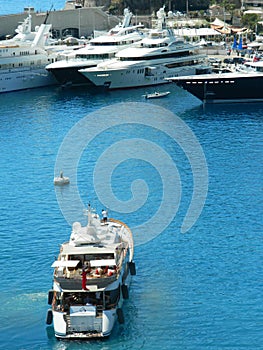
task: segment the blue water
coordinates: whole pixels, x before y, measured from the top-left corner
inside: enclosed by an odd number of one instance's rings
[[[204,110],[197,100],[175,86],[168,86],[171,93],[167,98],[147,102],[143,99],[144,89],[110,92],[99,92],[84,90],[62,90],[56,87],[0,95],[0,145],[1,153],[0,250],[1,281],[0,288],[0,349],[20,350],[73,349],[149,349],[205,350],[216,349],[262,349],[263,330],[262,213],[263,105],[213,107]],[[77,164],[77,186],[83,204],[90,202],[100,212],[108,194],[103,190],[114,155],[122,155],[123,149],[128,154],[114,166],[111,178],[111,188],[119,202],[123,201],[122,212],[110,207],[110,215],[125,221],[135,233],[137,274],[133,279],[129,299],[124,305],[125,324],[116,326],[109,340],[86,342],[65,342],[56,340],[51,327],[46,327],[47,293],[52,284],[52,263],[59,250],[59,244],[68,239],[70,232],[69,221],[80,215],[75,200],[71,200],[74,189],[74,177],[71,185],[55,191],[53,183],[54,170],[59,162],[59,150],[66,135],[72,144],[67,154],[64,172],[71,175],[70,165],[75,163],[74,147],[80,145],[81,150]],[[205,204],[198,198],[201,214],[187,233],[181,234],[181,227],[192,198],[195,172],[189,151],[197,139],[206,161],[209,183]],[[157,210],[165,200],[165,192],[175,179],[174,193],[168,193],[167,213],[160,220],[163,227],[161,232],[155,232],[160,222],[155,222],[147,229],[145,223],[157,214]],[[144,154],[141,149],[125,150],[124,140],[132,141],[132,146],[139,144],[139,139],[149,143]],[[168,159],[161,170],[164,160],[161,151],[170,156],[177,169],[180,181]],[[94,183],[96,164],[105,162],[98,175],[96,189]],[[203,192],[206,173],[203,165],[199,182]],[[100,159],[117,142],[117,148],[111,156]],[[141,243],[137,228],[141,224],[146,243]],[[178,142],[181,134],[188,144],[184,150]],[[133,180],[141,180],[138,194],[136,185],[131,189]],[[148,155],[146,150],[158,145],[160,149]],[[122,123],[113,125],[121,109]],[[166,133],[181,129],[174,139]],[[158,127],[149,126],[149,113]],[[197,138],[186,139],[190,129]],[[174,216],[169,223],[168,217],[172,207]],[[146,199],[138,208],[135,200]],[[78,134],[67,134],[77,126]],[[96,195],[103,188],[102,198]],[[99,135],[93,134],[97,130],[101,131]],[[173,204],[178,200],[178,208]],[[89,146],[87,140],[92,136]]]
[[[64,8],[66,0],[27,0],[29,1],[21,0],[13,0],[9,1],[5,0],[0,0],[0,15],[13,14],[15,14],[23,12],[24,8],[27,7],[34,7],[35,11],[45,11],[52,9],[60,10]]]

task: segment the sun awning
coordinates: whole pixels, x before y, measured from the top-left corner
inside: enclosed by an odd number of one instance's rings
[[[91,260],[90,262],[90,266],[93,267],[110,266],[115,266],[116,264],[115,260],[113,259],[106,259],[102,260]]]
[[[76,267],[80,261],[81,260],[58,260],[54,262],[51,266],[52,267]]]

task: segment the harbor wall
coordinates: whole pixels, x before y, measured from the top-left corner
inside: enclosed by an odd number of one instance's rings
[[[83,36],[87,37],[91,36],[94,30],[103,31],[108,30],[122,21],[122,18],[115,16],[109,15],[100,8],[95,7],[93,8],[84,8],[68,10],[51,11],[48,16],[46,23],[52,24],[52,31],[55,37],[61,37],[69,35],[78,36]],[[21,23],[28,15],[27,11],[22,13],[2,16],[0,16],[0,36],[3,40],[8,35],[13,36],[20,21]],[[37,26],[41,25],[45,21],[47,14],[45,13],[31,12],[32,20],[32,31]]]
[[[84,36],[87,38],[91,36],[94,31],[107,31],[122,22],[123,16],[118,17],[107,13],[102,10],[102,7],[86,7],[88,8],[69,9],[65,10],[50,11],[48,17],[46,12],[31,12],[32,20],[32,31],[36,26],[40,26],[45,20],[47,18],[46,23],[52,24],[52,32],[54,38],[62,38],[68,36],[72,36],[79,37]],[[0,16],[0,38],[5,39],[7,35],[13,36],[18,25],[21,22],[29,15],[26,11],[22,13],[2,16]],[[151,16],[134,16],[132,19],[132,23],[142,23],[147,27],[151,27]]]

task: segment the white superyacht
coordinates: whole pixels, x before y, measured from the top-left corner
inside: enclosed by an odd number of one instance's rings
[[[132,47],[120,51],[116,54],[116,58],[99,64],[96,67],[79,70],[83,75],[91,81],[94,85],[111,89],[115,89],[155,85],[167,83],[166,78],[183,75],[193,75],[207,72],[209,68],[204,62],[206,55],[197,53],[197,48],[180,38],[176,38],[172,29],[167,29],[165,24],[166,20],[166,15],[162,7],[157,13],[158,21],[158,25],[156,29],[150,30],[147,36]]]
[[[30,14],[27,18],[16,30],[17,34],[12,39],[0,41],[0,93],[8,92],[46,86],[55,84],[56,82],[53,76],[44,69],[46,65],[56,60],[57,54],[53,51],[46,50],[45,45],[50,35],[51,24],[41,24],[34,33],[31,30],[31,18]]]
[[[85,68],[95,67],[99,63],[109,59],[114,58],[116,53],[122,49],[129,46],[143,38],[143,34],[141,30],[144,27],[140,24],[132,26],[131,21],[133,14],[127,9],[125,9],[123,22],[110,30],[107,34],[99,36],[90,40],[89,44],[83,48],[71,52],[66,58],[50,64],[45,68],[55,76],[58,82],[64,86],[78,86],[90,84],[92,83],[80,73],[78,71]]]

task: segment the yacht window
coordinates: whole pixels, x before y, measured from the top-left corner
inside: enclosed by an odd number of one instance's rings
[[[189,55],[189,51],[174,52],[166,51],[166,50],[161,53],[154,55],[150,56],[152,60],[153,59],[157,59],[170,58],[179,58],[188,57]],[[136,61],[149,60],[149,56],[140,56],[138,57],[119,57],[119,60],[122,61]]]

